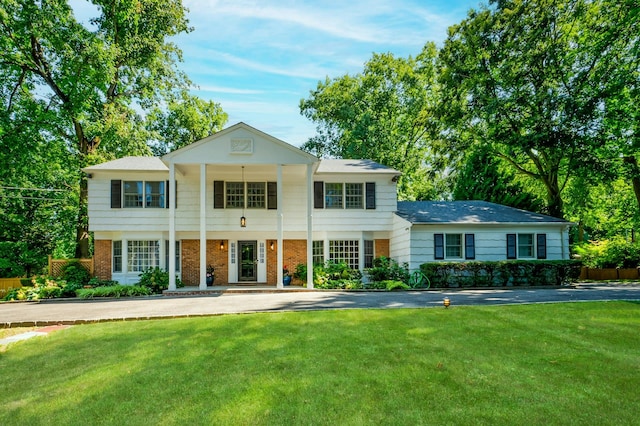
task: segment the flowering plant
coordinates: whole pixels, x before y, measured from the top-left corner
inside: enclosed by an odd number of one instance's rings
[[[287,266],[285,265],[283,268],[283,275],[285,276],[289,275],[289,271]]]
[[[207,268],[207,272],[206,276],[208,277],[212,277],[214,274],[214,267],[212,265],[208,265]]]

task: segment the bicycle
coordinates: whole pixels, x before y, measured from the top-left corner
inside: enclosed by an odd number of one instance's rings
[[[429,289],[431,284],[427,276],[419,270],[417,270],[410,274],[409,281],[409,286],[414,289],[419,288]]]

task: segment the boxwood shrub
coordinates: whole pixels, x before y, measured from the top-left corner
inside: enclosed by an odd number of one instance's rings
[[[537,260],[533,261],[498,261],[476,262],[438,262],[421,264],[421,270],[430,280],[432,288],[497,287],[528,286],[554,286],[565,285],[576,280],[580,274],[581,263],[574,260],[546,261]]]

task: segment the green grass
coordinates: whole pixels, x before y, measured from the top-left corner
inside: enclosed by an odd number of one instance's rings
[[[412,425],[423,424],[638,424],[640,417],[640,303],[605,302],[489,307],[454,307],[449,309],[365,310],[231,315],[205,318],[107,323],[78,326],[14,344],[0,355],[0,425],[173,424],[336,424],[343,425],[374,424]]]

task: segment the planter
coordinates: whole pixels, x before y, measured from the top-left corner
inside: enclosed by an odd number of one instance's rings
[[[206,278],[206,282],[207,286],[213,286],[214,278],[214,276],[212,275],[208,275]]]
[[[285,275],[283,278],[283,285],[285,286],[289,286],[292,280],[292,277],[288,275]]]

